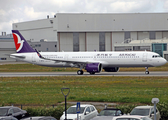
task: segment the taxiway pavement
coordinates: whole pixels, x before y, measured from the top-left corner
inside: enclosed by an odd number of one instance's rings
[[[90,74],[86,72],[82,75],[77,75],[77,73],[75,72],[2,72],[0,73],[0,77],[27,77],[42,76],[142,76],[147,77],[151,76],[149,77],[156,76],[154,77],[158,76],[162,77],[160,76],[168,77],[168,72],[166,71],[167,72],[163,71],[158,71],[160,72],[151,72],[147,75],[146,76],[145,72],[103,72],[97,73],[94,75],[90,75]]]

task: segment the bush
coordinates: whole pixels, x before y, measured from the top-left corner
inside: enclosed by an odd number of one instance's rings
[[[63,107],[57,107],[55,108],[27,108],[26,110],[30,115],[31,116],[50,116],[54,117],[58,120],[60,119],[61,115],[62,115],[64,110]]]
[[[161,116],[161,120],[168,120],[168,103],[164,102],[160,103],[158,103],[157,106],[158,110],[159,109]]]

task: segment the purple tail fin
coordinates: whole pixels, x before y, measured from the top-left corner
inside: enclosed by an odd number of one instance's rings
[[[19,53],[34,52],[36,51],[31,47],[30,46],[25,39],[20,33],[18,30],[12,30],[13,37],[16,49],[16,52]]]

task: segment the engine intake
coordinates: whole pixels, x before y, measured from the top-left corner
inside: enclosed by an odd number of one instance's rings
[[[86,65],[85,70],[87,70],[87,72],[96,72],[94,73],[99,72],[102,70],[102,64],[98,63],[90,63]]]
[[[119,67],[107,67],[103,68],[106,72],[118,72],[119,71]]]

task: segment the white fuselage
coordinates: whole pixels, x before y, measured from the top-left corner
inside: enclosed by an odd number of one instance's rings
[[[21,53],[11,54],[11,57],[16,59],[20,60],[34,64],[45,66],[54,67],[81,67],[77,65],[79,62],[88,63],[101,63],[103,68],[106,67],[151,67],[164,65],[167,61],[163,58],[158,55],[157,53],[144,51],[138,52],[139,51],[133,52],[134,51],[130,51],[126,52],[40,52],[41,55],[45,58],[49,59],[51,60],[40,59],[36,52],[26,53]],[[24,58],[22,57],[14,57],[17,56],[24,56]],[[69,62],[64,62],[67,61]]]

